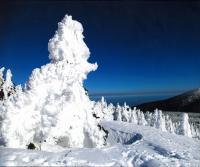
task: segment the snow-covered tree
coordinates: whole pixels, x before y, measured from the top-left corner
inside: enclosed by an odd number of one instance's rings
[[[191,134],[193,138],[199,138],[200,140],[199,130],[195,124],[196,123],[191,123],[190,126],[191,130]]]
[[[145,118],[147,122],[148,127],[149,126],[153,126],[152,116],[152,112],[151,114],[148,110],[145,114]]]
[[[144,113],[138,109],[137,111],[137,115],[138,125],[147,125],[147,122],[144,116]]]
[[[6,76],[5,80],[3,77],[3,73],[5,68],[1,68],[0,71],[0,100],[5,100],[11,95],[14,93],[14,85],[12,81],[12,74],[10,69],[9,68],[6,72]]]
[[[103,96],[101,99],[101,100],[94,103],[93,114],[94,117],[100,120],[104,119],[109,120],[113,120],[114,107],[113,104],[110,104],[108,105]]]
[[[169,115],[166,115],[165,118],[166,130],[171,133],[175,133],[175,128],[173,124],[171,119],[170,119]]]
[[[0,69],[0,86],[2,86],[4,82],[3,74],[4,68],[5,67],[1,68]]]
[[[123,105],[121,114],[122,116],[122,121],[127,122],[129,122],[129,112],[128,114],[129,110],[129,106],[125,105],[127,104],[125,102],[124,105]]]
[[[107,103],[105,99],[104,98],[103,96],[101,99],[101,100],[94,103],[93,114],[93,116],[99,120],[100,121],[104,119],[105,120],[114,120],[114,114],[115,108],[113,104],[112,103],[108,104]]]
[[[3,74],[4,68],[0,68],[0,100],[3,100],[4,96],[3,89],[3,85],[4,81]]]
[[[104,118],[107,120],[114,120],[114,116],[113,115],[115,108],[113,104],[111,102],[107,107],[107,113]]]
[[[6,73],[6,80],[4,82],[2,88],[3,86],[4,99],[6,99],[12,94],[14,90],[13,91],[14,88],[13,83],[11,77],[12,79],[12,74],[10,69],[8,69]]]
[[[120,121],[122,121],[122,109],[120,105],[118,103],[115,111],[115,120]]]
[[[189,122],[189,118],[187,113],[181,113],[181,119],[179,127],[179,134],[184,135],[190,137],[192,137],[191,130]]]
[[[163,118],[162,111],[157,109],[155,109],[154,114],[155,123],[154,121],[154,127],[163,130],[161,131],[166,131],[165,122],[165,118]]]
[[[129,121],[130,123],[134,123],[137,124],[138,122],[136,113],[137,111],[136,107],[134,107],[134,109],[129,112],[131,112]]]
[[[175,134],[179,134],[180,123],[179,119],[177,122],[174,122],[174,130]]]
[[[94,103],[94,106],[92,112],[93,110],[93,116],[97,119],[103,120],[101,119],[103,119],[105,115],[104,114],[104,107],[102,101],[98,101]]]
[[[2,123],[1,130],[5,145],[12,147],[19,147],[24,148],[30,143],[34,143],[36,144],[45,142],[54,145],[60,145],[66,147],[98,147],[103,146],[105,134],[104,131],[99,129],[98,123],[92,114],[93,103],[86,94],[83,84],[83,82],[87,77],[88,73],[97,69],[97,64],[91,64],[87,61],[90,54],[89,50],[83,40],[83,30],[82,26],[79,22],[72,20],[72,17],[66,15],[62,21],[58,25],[58,29],[52,39],[50,39],[48,46],[50,63],[34,70],[31,75],[27,84],[23,91],[19,88],[12,100],[7,100],[5,109],[4,110],[5,115]],[[7,79],[8,85],[11,85],[9,78],[12,76],[8,72]]]

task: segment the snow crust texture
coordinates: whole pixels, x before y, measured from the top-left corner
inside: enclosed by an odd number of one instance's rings
[[[93,102],[90,101],[83,86],[83,82],[89,72],[96,70],[98,64],[91,64],[87,61],[90,54],[89,50],[83,40],[83,30],[82,26],[79,22],[72,20],[71,16],[66,15],[62,21],[58,25],[58,29],[53,37],[48,44],[50,63],[45,65],[40,68],[34,69],[24,90],[19,88],[15,95],[4,102],[4,107],[2,107],[3,118],[1,129],[2,136],[1,140],[7,147],[26,148],[29,143],[33,143],[38,146],[45,142],[54,145],[60,145],[64,147],[101,147],[104,143],[104,132],[100,130],[97,125],[97,122],[92,115],[92,108]]]

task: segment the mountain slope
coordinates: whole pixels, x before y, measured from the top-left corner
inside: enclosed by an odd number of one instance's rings
[[[141,104],[137,106],[140,109],[144,111],[152,111],[156,108],[158,108],[165,111],[173,111],[190,112],[200,112],[200,88],[190,91],[187,92],[165,100],[158,101],[146,103]]]
[[[44,150],[42,144],[42,151],[38,150],[17,149],[5,147],[0,147],[0,166],[106,166],[117,167],[121,166],[136,167],[142,167],[146,166],[151,167],[164,167],[168,166],[172,167],[183,166],[197,166],[200,162],[200,141],[184,136],[167,133],[155,128],[146,126],[140,126],[133,123],[130,123],[118,121],[102,121],[101,125],[109,131],[108,142],[111,145],[101,148],[63,148],[59,150],[56,146],[48,146],[48,153]]]

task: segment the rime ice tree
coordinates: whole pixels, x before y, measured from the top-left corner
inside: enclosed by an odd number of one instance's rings
[[[189,122],[189,118],[187,113],[182,113],[181,115],[181,119],[179,127],[179,134],[190,137],[192,137],[191,130]]]
[[[148,110],[145,115],[146,117],[146,119],[148,126],[153,126],[152,116],[152,112],[151,114]]]
[[[144,113],[142,111],[138,110],[137,111],[137,115],[138,125],[147,125],[147,122],[144,116]]]
[[[1,130],[5,145],[12,147],[19,147],[23,148],[31,142],[36,144],[45,142],[54,145],[60,145],[64,147],[101,147],[104,143],[104,137],[105,133],[98,128],[96,119],[92,115],[92,108],[93,104],[89,99],[85,92],[83,85],[83,81],[87,78],[87,74],[91,71],[96,70],[98,64],[91,64],[87,61],[90,54],[89,50],[83,40],[83,30],[82,26],[79,22],[72,20],[72,17],[66,15],[62,21],[58,25],[58,29],[53,37],[49,42],[48,46],[50,63],[43,66],[39,69],[33,70],[26,87],[23,92],[19,90],[12,100],[8,100],[4,112],[5,117],[2,123]]]
[[[12,74],[10,69],[8,69],[6,73],[6,80],[5,80],[3,85],[4,99],[7,99],[13,92],[13,85],[12,81],[11,77],[12,79]]]
[[[165,119],[163,118],[162,111],[157,109],[154,111],[154,120],[155,118],[154,127],[155,127],[162,130],[162,131],[166,131],[165,123]]]
[[[135,123],[136,125],[138,121],[137,121],[136,108],[135,106],[134,109],[129,112],[131,112],[129,122],[131,123]]]
[[[10,95],[14,93],[14,86],[12,80],[12,74],[10,69],[9,68],[6,72],[6,78],[4,81],[3,74],[4,68],[1,68],[0,71],[0,100],[6,100]]]
[[[122,121],[122,109],[120,105],[118,103],[115,111],[115,115],[114,113],[115,117],[114,115],[114,120],[121,121]]]
[[[171,119],[170,119],[168,115],[167,114],[165,118],[166,130],[171,133],[175,133],[175,128],[173,124]]]
[[[3,82],[4,84],[3,74],[4,68],[0,68],[0,100],[3,100],[4,95],[3,90]]]
[[[106,119],[104,120],[114,120],[113,116],[114,117],[113,115],[115,108],[111,102],[107,107],[107,112],[104,118]]]
[[[101,120],[107,116],[108,114],[108,107],[107,103],[104,98],[103,96],[100,101],[96,102],[95,102],[93,110],[93,115],[96,119],[97,118]]]
[[[4,81],[3,76],[3,74],[4,68],[0,68],[0,85],[1,87]]]
[[[127,122],[129,122],[129,116],[128,111],[129,113],[128,109],[129,111],[129,106],[125,105],[127,104],[125,102],[124,105],[122,108],[122,121]]]

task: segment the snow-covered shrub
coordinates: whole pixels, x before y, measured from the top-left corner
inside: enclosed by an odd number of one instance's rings
[[[52,39],[50,39],[48,46],[50,63],[45,65],[40,68],[34,69],[23,92],[20,86],[16,89],[16,95],[7,100],[3,110],[4,114],[3,121],[1,127],[2,136],[6,146],[12,147],[25,148],[28,144],[32,143],[35,145],[45,142],[54,145],[60,145],[66,147],[98,147],[103,146],[104,142],[105,133],[98,128],[98,123],[92,114],[93,102],[90,101],[83,86],[83,82],[87,77],[88,73],[97,69],[97,64],[91,64],[87,61],[90,54],[89,50],[83,40],[83,30],[82,26],[79,22],[72,20],[72,17],[66,15],[62,21],[58,25],[58,29]],[[8,78],[11,76],[8,72]]]

